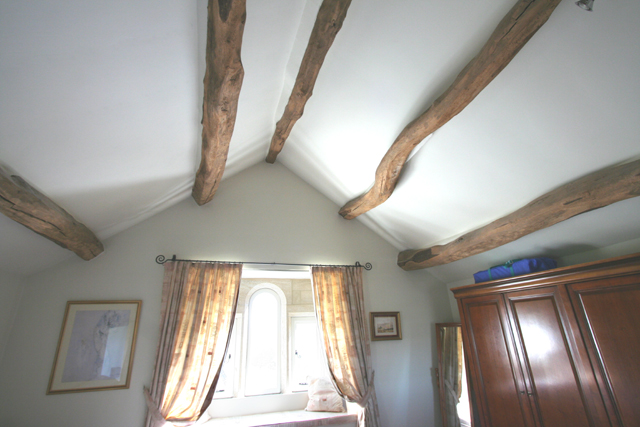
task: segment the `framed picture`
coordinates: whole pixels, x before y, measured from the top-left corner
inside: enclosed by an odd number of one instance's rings
[[[68,301],[50,378],[47,394],[105,390],[129,388],[141,301]]]
[[[385,340],[398,340],[402,339],[400,316],[399,312],[370,312],[370,318],[372,341]]]

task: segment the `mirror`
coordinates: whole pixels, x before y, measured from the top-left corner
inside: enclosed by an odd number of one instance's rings
[[[441,413],[444,427],[468,427],[472,426],[465,367],[464,354],[462,346],[461,323],[437,323],[436,329],[438,360],[437,378],[439,389]]]

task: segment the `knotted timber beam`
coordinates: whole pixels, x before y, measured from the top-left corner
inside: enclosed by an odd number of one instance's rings
[[[485,226],[470,232],[445,245],[434,246],[426,249],[406,250],[399,253],[397,263],[404,270],[416,270],[449,263],[493,249],[516,240],[526,235],[566,220],[577,215],[627,199],[640,196],[640,159],[636,161],[601,170],[564,185],[538,198],[516,211]]]
[[[324,0],[320,7],[293,89],[281,119],[277,123],[266,160],[269,163],[274,163],[290,134],[293,127],[303,114],[305,105],[312,94],[315,83],[325,58],[337,34],[341,28],[352,0]]]
[[[64,248],[72,251],[85,260],[90,260],[104,251],[103,245],[90,229],[73,218],[70,214],[44,195],[32,187],[20,177],[15,175],[10,175],[0,168],[0,210],[3,214]]]
[[[236,119],[238,100],[244,75],[244,71],[240,56],[243,33],[246,16],[246,0],[209,0],[208,7],[207,41],[206,50],[206,69],[204,81],[202,148],[201,161],[192,191],[193,198],[200,205],[204,205],[212,199],[218,187],[225,168],[230,143]]]
[[[464,109],[509,63],[526,43],[547,20],[561,0],[519,0],[506,16],[502,20],[477,56],[468,63],[448,89],[420,116],[406,126],[399,135],[383,158],[376,171],[374,185],[368,192],[350,201],[340,209],[339,213],[346,219],[352,219],[378,206],[391,196],[406,161],[411,152],[422,140],[445,124]]]

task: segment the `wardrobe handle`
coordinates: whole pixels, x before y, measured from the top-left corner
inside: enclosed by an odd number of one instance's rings
[[[525,394],[525,392],[524,391],[520,391],[520,394]]]
[[[533,394],[534,393],[530,392],[529,391],[528,396],[533,396]]]

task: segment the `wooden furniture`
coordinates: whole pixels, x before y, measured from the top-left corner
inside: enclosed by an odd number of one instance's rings
[[[477,426],[496,427],[640,426],[640,253],[618,258],[456,288],[452,290],[458,302],[461,317],[464,347],[469,369],[470,386]]]

